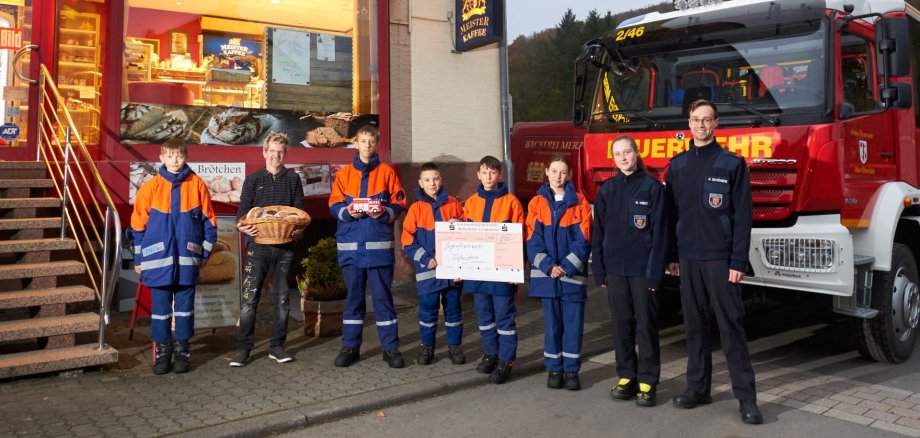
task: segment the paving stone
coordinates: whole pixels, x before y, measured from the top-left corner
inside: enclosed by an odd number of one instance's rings
[[[876,421],[875,419],[866,417],[841,410],[836,407],[828,410],[823,415],[859,424],[866,426]]]
[[[807,403],[798,409],[808,412],[820,415],[824,413],[830,409],[828,407],[810,403]]]
[[[856,398],[867,400],[876,401],[880,401],[885,399],[887,395],[878,393],[878,392],[874,393],[870,393],[863,390],[854,393],[852,396]]]
[[[894,414],[879,410],[875,409],[871,409],[864,414],[864,416],[887,422],[893,423],[901,417]]]
[[[915,410],[911,409],[906,409],[898,407],[893,407],[888,410],[892,413],[904,417],[915,420],[920,419],[920,411]]]
[[[879,420],[872,423],[870,427],[892,432],[911,437],[920,437],[920,429],[916,429],[911,427],[904,426]]]
[[[895,421],[896,424],[913,428],[920,429],[920,420],[903,417]]]
[[[885,398],[882,402],[888,405],[892,406],[901,407],[899,408],[909,409],[913,408],[919,404],[909,399],[909,398],[905,399],[889,398]]]
[[[861,415],[870,409],[864,406],[855,405],[847,403],[841,402],[832,409],[838,410],[852,414]]]
[[[883,403],[870,400],[863,400],[857,405],[877,410],[884,412],[886,412],[893,406]]]
[[[853,405],[856,405],[863,400],[849,395],[842,394],[837,394],[830,396],[830,399],[836,401]]]

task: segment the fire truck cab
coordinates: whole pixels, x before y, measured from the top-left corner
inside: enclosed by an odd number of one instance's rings
[[[699,1],[678,2],[683,9],[632,17],[604,36],[587,43],[576,64],[574,123],[587,125],[580,176],[584,184],[599,184],[615,171],[609,150],[613,139],[625,133],[636,138],[641,155],[650,173],[663,179],[670,158],[691,146],[687,106],[702,97],[715,103],[719,111],[718,143],[746,158],[750,169],[755,218],[746,283],[823,294],[833,297],[834,311],[857,318],[859,352],[875,360],[899,363],[912,356],[920,315],[920,276],[917,263],[920,253],[920,112],[916,111],[920,60],[920,11],[906,1],[761,0],[714,2],[704,7],[686,7]]]

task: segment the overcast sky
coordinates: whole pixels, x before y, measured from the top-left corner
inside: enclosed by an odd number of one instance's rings
[[[608,11],[615,13],[660,3],[662,0],[565,0],[507,0],[507,9],[508,41],[510,42],[521,35],[529,36],[534,33],[557,25],[567,9],[571,9],[578,20],[583,20],[593,8],[603,15]]]

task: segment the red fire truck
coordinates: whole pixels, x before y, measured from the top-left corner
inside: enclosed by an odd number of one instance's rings
[[[866,357],[898,364],[912,355],[920,316],[918,261],[920,252],[920,113],[916,109],[920,67],[920,11],[910,1],[761,0],[716,2],[676,1],[682,9],[630,18],[604,37],[588,42],[576,65],[574,122],[587,128],[579,161],[584,193],[592,196],[597,185],[615,172],[609,149],[614,138],[625,133],[637,139],[642,157],[651,174],[662,177],[670,158],[689,147],[688,104],[699,98],[711,99],[719,107],[720,123],[716,136],[720,144],[748,159],[754,200],[754,224],[746,283],[830,295],[836,312],[857,318],[859,351]],[[707,3],[699,8],[687,4]]]

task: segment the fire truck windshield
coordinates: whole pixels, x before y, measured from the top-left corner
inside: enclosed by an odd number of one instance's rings
[[[718,23],[678,28],[662,24],[645,28],[640,37],[623,37],[623,26],[605,39],[607,68],[600,68],[591,120],[591,132],[608,131],[614,123],[620,131],[685,127],[688,104],[703,97],[718,104],[723,125],[763,125],[815,123],[827,112],[827,22],[823,17],[761,26]]]

